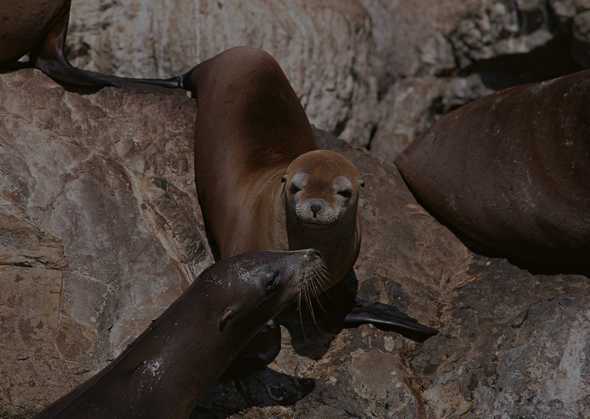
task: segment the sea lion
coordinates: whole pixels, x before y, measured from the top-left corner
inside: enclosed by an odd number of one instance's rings
[[[190,417],[194,404],[204,397],[211,386],[216,383],[234,358],[255,334],[287,304],[306,292],[323,275],[324,265],[316,249],[286,252],[263,252],[251,253],[222,260],[203,272],[183,294],[138,338],[104,370],[41,412],[36,419],[106,419],[150,419],[178,419]]]
[[[318,149],[313,138],[312,128],[296,95],[278,63],[267,53],[256,48],[238,47],[226,51],[200,64],[185,76],[184,86],[191,90],[198,103],[195,142],[195,176],[199,199],[211,248],[216,261],[247,251],[303,248],[312,246],[319,250],[328,267],[330,278],[318,292],[330,293],[330,313],[344,313],[339,326],[369,323],[391,328],[421,341],[437,332],[389,306],[362,303],[354,298],[344,278],[354,278],[353,267],[360,249],[361,233],[357,207],[362,180],[358,169],[339,153]],[[276,344],[276,351],[260,350],[271,355],[280,349],[280,332],[271,328],[266,335],[266,346],[270,340]],[[269,358],[260,357],[260,367],[269,362]]]
[[[399,157],[396,163],[406,182],[419,201],[437,218],[453,230],[477,251],[507,258],[532,270],[588,273],[590,264],[590,177],[590,71],[584,71],[545,82],[510,88],[466,105],[440,119],[424,137],[414,142]]]
[[[137,83],[167,87],[180,87],[181,77],[160,80],[156,79],[133,79],[100,74],[75,68],[67,60],[64,51],[69,19],[71,0],[21,0],[17,1],[0,1],[0,70],[28,67],[38,68],[50,77],[61,83],[77,87],[96,88],[111,86],[119,87]],[[17,62],[22,56],[29,54],[30,61],[26,63]]]

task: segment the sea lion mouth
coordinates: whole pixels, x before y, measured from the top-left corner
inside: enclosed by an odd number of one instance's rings
[[[307,221],[300,220],[301,224],[306,227],[313,229],[325,229],[330,227],[335,224],[335,222],[331,222],[311,221]]]

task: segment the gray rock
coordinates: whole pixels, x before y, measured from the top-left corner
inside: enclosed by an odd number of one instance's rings
[[[573,20],[573,38],[572,53],[575,59],[581,66],[590,67],[590,11],[586,11],[577,15]]]
[[[73,3],[69,43],[74,63],[93,70],[124,75],[150,77],[176,75],[217,54],[228,48],[244,45],[266,49],[276,57],[286,72],[313,122],[335,132],[355,144],[367,145],[374,120],[370,112],[376,105],[376,84],[370,68],[372,49],[370,19],[358,0],[339,1],[297,0],[280,1],[254,0],[243,2],[228,0],[171,0],[161,1],[129,0],[82,0]]]
[[[190,139],[194,110],[193,102],[181,95],[156,95],[149,93],[116,93],[106,90],[94,95],[68,93],[38,72],[24,71],[0,76],[0,327],[2,331],[0,371],[0,409],[18,413],[40,408],[103,367],[186,288],[193,276],[210,263],[194,190]]]
[[[424,394],[431,417],[500,418],[585,418],[590,416],[590,282],[585,276],[533,275],[510,265],[507,261],[476,258],[470,266],[470,274],[479,278],[457,291],[444,333],[427,342],[419,351],[411,363],[418,375],[429,378]]]

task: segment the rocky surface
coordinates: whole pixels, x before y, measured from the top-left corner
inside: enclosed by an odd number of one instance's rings
[[[91,0],[74,2],[69,42],[74,63],[91,69],[124,75],[150,77],[175,75],[231,47],[244,45],[262,48],[272,53],[283,66],[314,123],[326,127],[356,143],[367,144],[374,123],[371,113],[376,104],[376,87],[370,70],[371,40],[369,16],[358,1],[322,0],[252,0],[245,2],[230,0],[176,0],[156,1],[134,0]]]
[[[180,294],[192,278],[210,262],[202,232],[193,179],[191,145],[187,140],[192,130],[192,101],[180,95],[124,94],[107,91],[94,95],[68,93],[41,74],[27,71],[0,76],[0,320],[2,360],[0,366],[0,411],[23,412],[41,407],[103,366]],[[168,120],[153,117],[162,113]]]
[[[243,45],[265,48],[277,57],[291,80],[313,122],[355,145],[368,148],[374,156],[389,162],[415,138],[425,132],[440,114],[491,92],[514,84],[551,78],[590,65],[588,47],[590,43],[590,3],[586,0],[346,0],[256,0],[245,2],[222,0],[141,1],[137,0],[78,0],[73,6],[69,45],[76,64],[96,70],[132,76],[165,76],[175,74],[229,47]]]
[[[191,143],[194,103],[183,95],[159,91],[121,91],[106,89],[92,95],[67,92],[34,70],[0,75],[0,350],[0,417],[26,417],[93,374],[111,360],[163,310],[211,260],[206,248],[192,176]],[[379,163],[364,150],[354,149],[320,132],[319,143],[342,151],[358,165],[367,180],[361,204],[364,239],[357,269],[361,295],[397,305],[425,323],[441,328],[441,334],[419,346],[399,336],[367,327],[343,331],[314,359],[296,354],[286,333],[280,358],[270,368],[245,383],[246,398],[230,384],[213,390],[210,401],[199,408],[194,417],[419,418],[492,417],[581,418],[590,416],[590,284],[586,277],[533,275],[501,260],[473,256],[453,235],[429,216],[412,198],[394,167]]]

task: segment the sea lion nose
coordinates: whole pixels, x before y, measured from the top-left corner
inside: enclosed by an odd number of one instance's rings
[[[317,218],[317,214],[323,209],[323,205],[319,203],[316,202],[311,204],[310,208],[315,218],[316,216]]]
[[[315,249],[311,248],[309,249],[307,249],[305,253],[304,258],[309,261],[310,260],[321,258],[321,255],[319,251]]]

